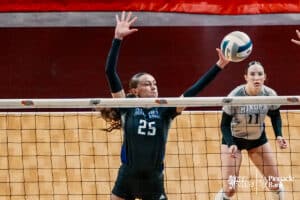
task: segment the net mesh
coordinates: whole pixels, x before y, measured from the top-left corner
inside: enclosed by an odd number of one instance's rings
[[[92,199],[109,200],[111,192],[120,164],[120,152],[122,140],[122,133],[118,130],[108,133],[101,129],[108,127],[106,123],[97,112],[47,112],[17,113],[8,112],[0,114],[0,199],[58,199]],[[165,187],[169,200],[180,200],[213,199],[222,186],[222,178],[220,153],[221,135],[219,126],[221,115],[220,111],[188,111],[174,119],[169,134],[165,164]],[[286,199],[300,199],[300,111],[288,110],[282,112],[284,138],[289,142],[289,148],[284,150],[279,149],[276,143],[270,121],[266,120],[266,133],[275,155],[281,177],[287,177],[284,181]],[[263,177],[252,164],[245,152],[243,152],[243,159],[239,176],[244,180],[238,192],[233,199],[267,199],[269,195],[263,181]]]

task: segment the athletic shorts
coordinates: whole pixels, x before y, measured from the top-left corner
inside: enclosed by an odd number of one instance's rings
[[[242,138],[233,137],[233,140],[237,146],[239,150],[245,150],[243,149],[250,150],[257,147],[261,146],[268,142],[265,131],[263,131],[260,137],[261,138],[259,138],[255,140],[250,140]],[[226,144],[226,143],[223,137],[222,140],[222,144]]]
[[[131,168],[126,165],[121,165],[118,174],[112,193],[117,196],[125,199],[126,200],[133,200],[136,198],[140,198],[144,200],[168,200],[164,190],[164,178],[163,173],[159,170],[151,172],[143,173],[137,173]]]

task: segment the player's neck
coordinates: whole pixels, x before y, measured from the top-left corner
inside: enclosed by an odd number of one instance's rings
[[[246,84],[245,90],[247,95],[252,96],[258,96],[261,92],[261,88],[254,88],[250,87],[247,85]]]

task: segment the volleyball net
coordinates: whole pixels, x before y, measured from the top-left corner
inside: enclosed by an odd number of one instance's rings
[[[299,96],[279,96],[277,97],[246,97],[240,98],[216,97],[133,99],[32,99],[28,100],[16,99],[0,100],[0,108],[9,110],[0,114],[0,199],[77,199],[93,199],[108,200],[120,165],[120,153],[123,136],[121,130],[115,130],[109,133],[103,130],[109,125],[101,117],[99,111],[83,112],[55,112],[49,111],[38,112],[43,108],[88,108],[94,110],[99,107],[170,106],[196,107],[219,106],[215,111],[186,111],[181,115],[175,118],[169,132],[165,161],[165,189],[170,200],[177,199],[187,200],[214,199],[215,194],[219,191],[223,184],[220,158],[221,134],[219,126],[221,118],[221,106],[226,105],[268,104],[277,105],[299,105]],[[266,118],[266,133],[275,155],[280,175],[285,187],[285,199],[300,199],[300,110],[282,110],[283,134],[289,145],[288,149],[280,150],[276,143],[270,120]],[[233,199],[268,199],[268,191],[265,186],[264,178],[248,158],[247,154],[243,151],[243,159],[240,172],[239,190]],[[36,110],[23,112],[24,108]],[[17,112],[8,109],[21,109]]]
[[[181,97],[153,98],[138,98],[140,99],[132,98],[83,98],[61,99],[0,99],[0,109],[20,109],[43,108],[85,108],[108,107],[136,107],[137,105],[143,107],[181,107],[200,107],[198,106],[204,107],[215,106],[234,105],[261,104],[284,105],[300,105],[300,96],[248,96],[246,97]]]

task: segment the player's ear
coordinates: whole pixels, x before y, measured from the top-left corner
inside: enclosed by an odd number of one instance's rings
[[[138,89],[136,88],[131,88],[129,91],[129,93],[134,95],[137,96],[138,96]]]
[[[247,75],[245,73],[244,78],[246,82],[247,80]]]

